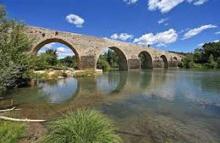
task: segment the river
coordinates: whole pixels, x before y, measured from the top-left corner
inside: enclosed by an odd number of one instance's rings
[[[99,110],[113,120],[115,124],[118,128],[118,132],[126,143],[168,143],[172,142],[179,143],[220,143],[220,71],[203,71],[173,70],[150,70],[148,71],[112,72],[103,74],[96,77],[80,78],[71,78],[61,79],[56,81],[38,82],[37,86],[12,90],[9,94],[10,102],[22,109],[20,113],[22,117],[44,119],[51,120],[62,115],[66,112],[73,111],[80,108],[86,108]]]

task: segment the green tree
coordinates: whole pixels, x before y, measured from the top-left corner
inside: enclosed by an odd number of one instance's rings
[[[97,64],[97,68],[100,69],[101,69],[105,72],[110,71],[111,68],[108,62],[104,59],[100,57]]]
[[[54,66],[56,65],[58,61],[57,58],[56,50],[48,49],[50,50],[48,50],[44,53],[47,57],[47,59],[46,59],[49,65]]]
[[[220,41],[218,42],[212,42],[204,44],[201,48],[196,49],[193,54],[186,54],[185,58],[183,60],[183,67],[188,68],[207,68],[211,69],[220,68]]]
[[[214,55],[213,57],[212,53],[209,57],[208,62],[206,65],[209,69],[213,69],[217,68],[217,64],[214,59]]]
[[[0,6],[0,68],[1,66],[0,73],[0,91],[2,91],[9,87],[20,86],[19,84],[23,83],[22,80],[23,79],[27,76],[27,72],[29,68],[28,56],[25,53],[30,46],[31,42],[27,37],[24,32],[24,25],[18,23],[14,21],[6,19],[5,14],[6,13],[3,8],[4,7]]]
[[[119,61],[119,57],[117,53],[113,50],[109,50],[102,55],[100,55],[97,65],[98,70],[99,69],[103,69],[103,71],[109,71],[111,69],[115,68],[119,68],[119,63],[118,65]]]
[[[119,58],[117,54],[114,50],[108,50],[107,54],[106,52],[107,60],[108,62],[111,67],[119,68],[118,67]]]
[[[194,62],[193,61],[193,56],[194,55],[190,54],[186,56],[185,56],[183,60],[183,67],[188,69],[193,67]]]
[[[47,50],[45,53],[41,53],[40,55],[33,56],[31,59],[31,63],[32,69],[39,70],[43,70],[49,68],[53,67],[51,66],[56,66],[58,63],[57,55],[55,50],[52,50],[51,49]]]
[[[48,58],[47,54],[40,54],[42,55],[34,56],[31,58],[31,69],[38,70],[42,70],[46,69],[50,66],[48,62],[47,63],[47,58]]]
[[[68,56],[64,58],[59,60],[61,64],[61,65],[72,68],[77,68],[77,65],[76,56]]]
[[[195,49],[193,56],[193,61],[197,63],[199,63],[204,62],[203,55],[203,49],[199,48],[197,49]]]
[[[210,42],[212,43],[208,43],[204,44],[202,48],[203,48],[204,52],[204,56],[206,56],[207,60],[208,60],[211,54],[212,56],[213,54],[214,60],[217,60],[218,57],[220,57],[220,42]]]
[[[217,60],[217,68],[220,69],[220,57],[218,57]]]

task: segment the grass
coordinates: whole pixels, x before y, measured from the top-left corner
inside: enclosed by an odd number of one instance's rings
[[[45,138],[44,138],[42,142],[47,143],[121,143],[121,141],[120,137],[116,134],[115,133],[115,128],[110,120],[100,113],[96,111],[84,110],[79,110],[75,112],[67,115],[63,118],[52,122],[49,125],[49,131]]]
[[[25,126],[22,124],[14,123],[10,122],[0,121],[0,143],[17,143],[18,141],[23,135],[25,131]]]

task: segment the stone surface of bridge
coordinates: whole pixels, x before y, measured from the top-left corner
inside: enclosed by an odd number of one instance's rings
[[[63,44],[67,46],[72,49],[76,56],[78,64],[78,68],[82,70],[89,69],[96,69],[97,62],[100,55],[103,54],[106,49],[109,48],[113,50],[118,54],[119,58],[119,69],[122,70],[139,69],[142,67],[141,62],[139,57],[142,54],[146,60],[145,59],[144,66],[146,68],[160,68],[177,67],[178,62],[180,62],[182,58],[181,55],[176,54],[149,47],[144,47],[137,45],[132,44],[108,39],[100,38],[73,33],[68,32],[64,32],[42,28],[29,26],[26,28],[26,32],[31,39],[33,40],[33,44],[30,50],[31,54],[35,54],[45,45],[54,42],[58,42]]]

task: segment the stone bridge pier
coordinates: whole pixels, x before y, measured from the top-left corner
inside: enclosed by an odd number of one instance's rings
[[[178,63],[182,60],[182,56],[177,54],[167,52],[150,47],[142,47],[129,43],[122,42],[106,39],[89,36],[66,32],[56,31],[43,28],[35,27],[27,27],[26,32],[29,38],[34,41],[30,51],[31,54],[35,54],[45,45],[54,42],[58,42],[63,44],[67,46],[75,53],[77,60],[78,65],[78,69],[85,70],[89,69],[95,70],[100,55],[104,53],[107,48],[111,49],[115,51],[119,57],[119,70],[145,69],[177,67]]]

